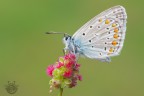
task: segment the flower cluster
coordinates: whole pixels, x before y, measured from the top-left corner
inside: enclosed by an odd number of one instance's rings
[[[64,55],[66,56],[61,57],[60,56],[58,60],[55,64],[51,65],[48,66],[46,71],[49,76],[52,77],[52,78],[49,83],[52,86],[50,87],[59,88],[63,88],[67,86],[67,87],[71,88],[77,85],[77,81],[79,80],[80,81],[82,80],[82,76],[79,74],[79,70],[80,64],[77,64],[75,55],[73,54],[67,53],[69,54]]]

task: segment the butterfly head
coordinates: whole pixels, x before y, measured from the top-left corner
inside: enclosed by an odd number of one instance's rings
[[[63,40],[63,41],[66,45],[70,43],[71,39],[71,36],[68,35],[64,37]]]
[[[75,47],[71,36],[70,35],[66,35],[65,37],[64,35],[63,41],[65,45],[64,51],[65,50],[67,52],[69,52],[75,54]]]

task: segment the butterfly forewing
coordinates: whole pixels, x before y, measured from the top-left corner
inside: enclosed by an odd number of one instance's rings
[[[90,58],[103,58],[111,56],[115,56],[119,54],[122,48],[125,37],[126,27],[126,23],[127,15],[125,10],[124,7],[120,6],[115,6],[101,13],[95,17],[93,18],[79,29],[72,37],[76,46],[79,46],[80,53],[81,53],[86,56]]]

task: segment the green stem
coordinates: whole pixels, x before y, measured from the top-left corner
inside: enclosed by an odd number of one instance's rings
[[[58,96],[62,96],[63,90],[64,89],[60,87],[60,91]]]

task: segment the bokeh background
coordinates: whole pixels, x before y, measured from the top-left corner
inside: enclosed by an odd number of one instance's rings
[[[120,56],[114,57],[113,56],[111,64],[103,63],[98,61],[85,58],[80,58],[79,63],[82,64],[81,67],[80,72],[83,76],[83,81],[78,83],[77,87],[71,89],[65,88],[63,96],[144,96],[144,63],[143,59],[144,55],[144,43],[143,45],[144,37],[144,33],[143,29],[144,21],[144,6],[143,8],[144,0],[0,0],[0,96],[10,96],[10,94],[6,92],[5,87],[8,83],[8,81],[15,81],[18,86],[18,91],[12,96],[55,96],[58,94],[58,90],[54,90],[50,95],[49,92],[49,83],[50,78],[46,74],[46,69],[48,65],[52,64],[56,61],[58,57],[63,55],[62,50],[64,46],[62,42],[63,35],[47,35],[43,32],[50,31],[66,32],[72,35],[76,30],[93,17],[103,11],[107,9],[116,5],[122,5],[126,8],[128,16],[127,30],[126,37],[123,49]]]

